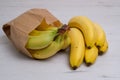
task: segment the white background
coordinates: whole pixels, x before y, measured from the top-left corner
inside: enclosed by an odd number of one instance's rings
[[[120,80],[120,0],[0,0],[0,80]],[[19,15],[28,10],[32,8],[45,8],[47,9],[62,22],[67,24],[70,18],[77,15],[83,15],[88,17],[95,22],[100,23],[104,30],[105,30],[106,34],[109,44],[109,48],[108,52],[104,55],[98,57],[96,63],[90,67],[86,67],[84,63],[75,71],[71,70],[69,66],[69,54],[66,50],[66,52],[61,52],[49,59],[45,60],[34,60],[18,52],[11,42],[8,39],[2,30],[2,25],[18,16]]]

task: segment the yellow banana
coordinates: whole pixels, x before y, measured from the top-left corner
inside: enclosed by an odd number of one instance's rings
[[[29,35],[33,36],[37,36],[41,34],[43,34],[49,31],[58,31],[58,28],[56,27],[49,27],[47,28],[45,29],[47,30],[36,30],[36,29],[29,33]]]
[[[84,58],[85,46],[84,39],[82,34],[80,30],[76,28],[70,28],[70,31],[68,33],[70,37],[71,42],[70,53],[70,64],[73,70],[77,69],[82,63]]]
[[[28,49],[31,54],[33,57],[33,58],[38,59],[46,59],[54,55],[60,50],[61,50],[62,47],[64,43],[64,39],[63,35],[58,35],[60,36],[57,36],[53,42],[48,46],[45,48],[37,50],[34,50]]]
[[[26,43],[26,48],[31,49],[41,49],[46,47],[51,44],[57,34],[58,29],[54,30],[42,31],[32,30],[34,31],[30,33],[27,44]]]
[[[74,16],[76,17],[71,18],[69,22],[68,23],[69,26],[71,27],[75,27],[81,30],[85,39],[86,46],[89,48],[93,47],[96,41],[95,30],[93,22],[91,20],[84,16]]]
[[[90,49],[86,48],[85,51],[85,61],[87,66],[88,64],[88,66],[92,64],[96,61],[96,59],[98,56],[98,48],[95,46],[94,46]]]
[[[103,46],[99,48],[99,54],[101,55],[105,53],[108,49],[108,43],[106,39]]]
[[[51,26],[46,22],[45,18],[44,17],[41,23],[41,24],[35,29],[40,31],[45,30]]]
[[[36,29],[36,30],[39,30],[39,31],[51,30],[51,29],[53,30],[54,28],[59,28],[62,27],[62,24],[61,25],[59,24],[59,26],[58,27],[56,27],[52,25],[47,23],[44,17],[41,23]],[[59,22],[56,23],[57,25]],[[59,27],[60,26],[60,27]]]
[[[38,36],[42,34],[44,34],[50,31],[45,30],[47,31],[42,31],[34,30],[30,33],[28,34],[31,36]]]
[[[106,36],[104,31],[100,25],[96,23],[94,23],[96,33],[97,39],[96,38],[96,43],[95,43],[98,48],[103,46],[106,39]]]

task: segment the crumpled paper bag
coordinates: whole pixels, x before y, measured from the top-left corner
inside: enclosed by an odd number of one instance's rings
[[[3,30],[7,36],[12,42],[15,46],[20,52],[24,53],[29,56],[32,57],[30,53],[25,47],[25,46],[27,42],[29,33],[40,25],[43,19],[45,19],[47,24],[53,25],[57,27],[59,27],[61,24],[62,23],[47,10],[45,9],[40,9],[34,8],[36,9],[31,9],[25,12],[16,18],[12,20],[4,25],[3,26]]]

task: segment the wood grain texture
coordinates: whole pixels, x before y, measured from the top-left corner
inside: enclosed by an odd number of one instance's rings
[[[104,55],[103,56],[99,56],[95,64],[90,67],[86,67],[83,63],[76,71],[72,71],[69,66],[69,60],[68,62],[69,54],[66,50],[66,52],[59,52],[58,54],[51,58],[44,61],[34,60],[31,59],[22,54],[16,50],[16,49],[8,39],[5,35],[1,29],[0,30],[0,80],[33,80],[37,79],[44,80],[89,80],[87,79],[94,80],[120,80],[120,68],[119,70],[120,64],[120,55],[119,51],[120,39],[119,35],[120,33],[120,0],[0,0],[0,28],[3,28],[2,27],[2,25],[9,21],[13,19],[27,10],[31,9],[32,8],[45,8],[47,9],[54,15],[63,22],[67,24],[70,18],[77,15],[84,15],[88,17],[102,26],[106,33],[109,44],[109,48],[108,52]]]

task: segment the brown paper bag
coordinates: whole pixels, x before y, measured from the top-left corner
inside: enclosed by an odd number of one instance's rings
[[[48,25],[49,24],[56,26],[56,27],[61,25],[61,22],[49,12],[45,9],[32,9],[30,10],[29,10],[16,18],[9,22],[4,25],[3,26],[3,30],[7,36],[9,38],[19,51],[20,51],[31,57],[32,57],[31,55],[25,47],[26,44],[28,39],[28,34],[38,26],[40,25],[43,19],[45,19]]]

